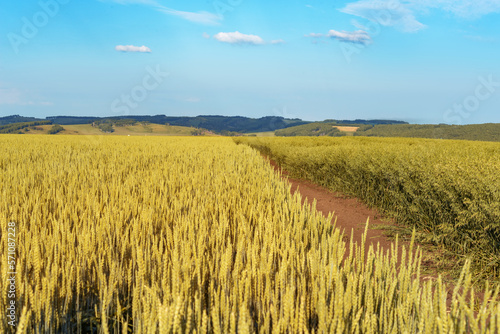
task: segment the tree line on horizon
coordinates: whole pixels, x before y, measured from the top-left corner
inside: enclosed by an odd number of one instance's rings
[[[222,116],[216,115],[189,117],[182,116],[178,117],[161,115],[150,116],[134,115],[111,117],[66,116],[52,116],[45,119],[38,119],[31,117],[25,117],[17,115],[0,117],[0,125],[14,123],[36,121],[50,121],[56,124],[64,125],[113,123],[112,124],[120,127],[120,123],[135,122],[146,122],[165,125],[181,126],[205,129],[217,133],[227,132],[232,133],[240,133],[267,132],[274,131],[291,127],[313,123],[296,118],[290,119],[279,116],[269,116],[258,118],[252,118],[240,116]],[[328,120],[339,125],[356,123],[361,125],[368,124],[374,125],[381,124],[403,124],[406,122],[387,120]]]
[[[95,117],[59,116],[49,117],[42,119],[14,115],[0,118],[0,133],[23,133],[30,127],[38,125],[57,124],[61,126],[79,124],[91,124],[106,133],[113,132],[113,127],[130,126],[140,123],[146,123],[190,127],[226,136],[236,136],[259,132],[275,132],[276,136],[330,136],[337,137],[346,135],[346,133],[339,130],[335,126],[353,126],[360,128],[351,135],[357,136],[378,137],[403,137],[489,141],[500,141],[500,124],[493,123],[465,125],[429,124],[410,124],[401,121],[381,120],[327,120],[320,122],[309,122],[298,119],[289,119],[271,116],[257,119],[238,116],[207,116],[185,117],[173,117],[162,115],[146,116]]]

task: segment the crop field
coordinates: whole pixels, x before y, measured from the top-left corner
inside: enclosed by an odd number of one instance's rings
[[[346,246],[341,233],[332,223],[332,216],[325,218],[310,204],[301,205],[300,194],[290,195],[289,186],[260,155],[258,151],[246,145],[237,145],[229,138],[84,136],[0,135],[0,311],[0,332],[39,333],[435,333],[499,332],[500,326],[499,288],[486,287],[482,303],[470,299],[471,279],[467,261],[460,278],[450,295],[441,280],[421,282],[419,275],[421,254],[413,249],[403,251],[401,264],[396,263],[397,246],[387,253],[372,247],[365,257],[364,244]],[[478,225],[485,214],[498,214],[498,181],[492,173],[498,169],[498,146],[462,144],[458,158],[454,144],[447,148],[425,141],[398,142],[345,138],[341,140],[309,139],[242,138],[237,140],[260,148],[297,173],[312,178],[311,168],[329,174],[331,185],[341,184],[342,174],[349,183],[352,177],[366,177],[366,185],[378,183],[359,166],[388,178],[376,195],[384,202],[390,200],[382,190],[396,196],[404,180],[412,179],[425,185],[420,189],[412,182],[407,186],[422,194],[422,201],[410,201],[400,214],[415,213],[422,221],[443,203],[454,209],[452,185],[463,186],[461,193],[472,196],[462,209],[464,215]],[[449,195],[432,207],[423,207],[426,192],[447,184]],[[7,310],[14,300],[17,327],[10,326]],[[14,298],[12,292],[11,270],[16,270]],[[437,211],[436,218],[447,219],[446,211]],[[482,201],[485,189],[497,190]],[[459,228],[471,232],[472,243],[474,229],[467,225]],[[364,186],[358,191],[367,193],[376,189]],[[12,248],[15,268],[8,261]],[[485,206],[494,211],[482,211]],[[433,183],[425,186],[432,176]]]
[[[238,143],[245,143],[268,155],[293,175],[311,180],[332,190],[343,192],[360,198],[369,205],[382,209],[400,223],[417,228],[422,239],[441,245],[462,258],[472,257],[474,273],[480,277],[498,281],[500,273],[500,143],[395,138],[298,138],[259,138],[237,139]]]
[[[103,133],[98,127],[94,127],[90,124],[80,124],[76,125],[63,125],[64,130],[57,135],[87,135],[124,136],[128,135],[133,136],[159,136],[163,135],[172,136],[190,136],[192,131],[196,128],[180,126],[172,126],[156,124],[139,124],[127,126],[114,126],[114,133]],[[40,125],[38,126],[30,127],[28,132],[25,134],[33,134],[37,135],[42,134],[47,134],[47,133],[53,125]]]
[[[337,126],[335,127],[341,131],[346,132],[352,132],[350,133],[356,132],[359,128],[359,126]]]

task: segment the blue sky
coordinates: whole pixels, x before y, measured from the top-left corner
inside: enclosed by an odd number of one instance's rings
[[[395,119],[418,123],[447,123],[458,124],[500,122],[500,0],[412,0],[406,1],[386,0],[336,1],[306,0],[279,1],[239,0],[168,1],[162,0],[27,0],[3,2],[0,11],[0,116],[15,114],[40,117],[59,115],[89,115],[93,116],[152,115],[186,116],[207,115],[279,116],[309,120],[338,119]]]

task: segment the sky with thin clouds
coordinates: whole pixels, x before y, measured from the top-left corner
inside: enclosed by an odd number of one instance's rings
[[[171,1],[155,0],[25,0],[3,2],[0,11],[0,117],[15,114],[39,117],[62,115],[105,116],[164,114],[170,116],[220,115],[253,117],[278,116],[308,120],[341,119],[392,119],[418,123],[443,123],[458,124],[500,122],[500,0],[410,0],[308,1],[214,0]]]

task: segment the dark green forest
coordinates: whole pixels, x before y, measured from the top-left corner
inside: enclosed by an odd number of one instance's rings
[[[24,122],[17,123],[2,125],[0,125],[0,133],[6,134],[11,133],[11,134],[16,133],[24,133],[23,130],[27,129],[30,127],[41,125],[45,125],[52,124],[52,122],[51,121],[43,120],[38,120],[40,121]]]

